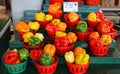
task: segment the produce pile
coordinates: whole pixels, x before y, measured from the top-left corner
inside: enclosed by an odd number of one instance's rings
[[[83,48],[80,46],[75,47],[75,43],[79,41],[80,42],[86,42],[88,43],[88,47],[87,47],[93,55],[98,56],[103,56],[107,55],[107,53],[110,47],[110,45],[115,37],[116,33],[116,30],[114,29],[114,25],[111,21],[107,20],[101,11],[91,12],[88,14],[87,19],[88,20],[82,20],[78,13],[77,12],[73,12],[63,13],[62,9],[63,1],[64,0],[59,0],[55,2],[53,1],[55,0],[50,0],[50,3],[48,9],[48,13],[43,12],[41,11],[37,13],[35,13],[35,20],[33,21],[28,22],[24,21],[19,21],[16,25],[16,27],[15,27],[20,37],[20,39],[23,43],[25,49],[26,48],[30,54],[30,60],[31,58],[34,62],[35,66],[39,73],[44,73],[42,74],[49,73],[54,73],[58,64],[58,57],[60,56],[65,58],[66,64],[68,68],[71,73],[84,73],[86,72],[89,66],[90,62],[90,55],[87,53],[85,48]],[[95,6],[99,5],[100,0],[94,0],[91,2],[92,0],[85,0],[87,6],[88,5]],[[52,43],[47,43],[47,41],[45,38],[45,34],[43,33],[47,33],[47,36],[51,42]],[[83,0],[68,0],[71,1],[80,1],[79,6],[81,5],[81,1]],[[17,64],[17,60],[11,63],[10,64]],[[18,58],[17,52],[14,52],[16,56],[15,58]],[[23,62],[24,58],[19,58]],[[4,61],[7,64],[9,64],[8,62]],[[43,30],[46,32],[41,32]],[[83,70],[85,71],[80,71]]]

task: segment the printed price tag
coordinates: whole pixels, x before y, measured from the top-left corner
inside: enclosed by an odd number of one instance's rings
[[[64,2],[63,7],[63,11],[66,12],[78,12],[78,2]]]

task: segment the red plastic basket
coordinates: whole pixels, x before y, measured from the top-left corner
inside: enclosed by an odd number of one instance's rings
[[[49,66],[44,66],[38,63],[39,62],[34,62],[35,66],[37,70],[40,74],[53,74],[56,70],[58,63],[58,58],[59,57],[55,56],[54,57],[55,62],[51,65]]]
[[[45,29],[45,26],[52,21],[37,21],[40,25],[41,30],[42,29]]]
[[[100,0],[85,0],[85,4],[91,6],[96,6],[100,5]]]
[[[56,52],[58,56],[64,56],[65,53],[72,50],[74,48],[74,44],[69,45],[71,46],[65,47],[57,47],[56,45]]]
[[[28,44],[24,43],[23,44],[24,47],[30,51],[34,49],[42,49],[45,43],[44,39],[43,41],[40,45],[36,46],[29,46]]]
[[[63,13],[59,12],[60,13],[53,13],[48,11],[48,13],[52,15],[54,19],[61,19]]]
[[[55,33],[53,32],[51,32],[47,31],[47,33],[49,37],[50,40],[54,41],[55,37]]]
[[[88,69],[90,62],[90,60],[87,64],[83,65],[78,65],[74,63],[70,63],[66,62],[67,67],[71,73],[76,74],[82,74],[86,73],[86,72]]]
[[[78,2],[78,6],[81,6],[82,4],[82,0],[67,0],[70,2]]]
[[[114,31],[109,33],[106,33],[106,34],[111,36],[112,39],[114,39],[116,35],[117,30]]]
[[[102,56],[106,55],[110,47],[110,45],[106,45],[102,47],[94,47],[88,46],[90,47],[90,51],[91,51],[93,55],[98,56]]]
[[[80,16],[78,20],[74,22],[70,22],[68,18],[68,14],[64,14],[64,20],[67,25],[67,28],[70,29],[74,29],[78,23],[81,19]]]
[[[96,28],[99,24],[99,22],[95,22],[87,20],[87,22],[88,26],[92,28]]]
[[[61,3],[63,5],[64,0],[49,0],[50,4],[53,4],[57,2]]]

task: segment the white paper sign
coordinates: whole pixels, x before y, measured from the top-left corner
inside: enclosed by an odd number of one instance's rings
[[[78,12],[78,2],[64,2],[63,7],[63,11],[66,12]]]

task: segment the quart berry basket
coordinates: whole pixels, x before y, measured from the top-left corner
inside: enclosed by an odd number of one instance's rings
[[[112,36],[110,37],[113,39],[114,39],[116,35],[117,31],[116,29],[115,31],[108,33],[105,34]]]
[[[81,6],[82,4],[82,0],[67,0],[70,2],[78,2],[78,6]]]
[[[53,32],[47,31],[47,33],[49,37],[50,40],[54,41],[55,37],[55,33]]]
[[[36,46],[29,46],[28,44],[24,43],[23,44],[24,48],[28,49],[30,51],[36,49],[42,49],[44,47],[45,41],[43,39],[43,41],[40,45]]]
[[[107,55],[107,53],[110,47],[110,45],[106,45],[102,47],[93,47],[89,46],[91,53],[96,56],[103,56]]]
[[[70,29],[74,29],[78,23],[81,19],[80,16],[78,20],[74,22],[70,22],[68,18],[68,14],[64,14],[64,20],[67,25],[67,28]]]
[[[48,13],[52,15],[54,19],[61,19],[63,13],[59,12],[60,13],[53,13],[48,11]]]
[[[52,21],[48,21],[44,20],[46,21],[37,21],[40,25],[41,30],[42,29],[45,29],[45,26]]]
[[[96,6],[100,5],[100,1],[102,0],[85,0],[85,4],[89,6]]]
[[[10,65],[3,62],[3,63],[7,70],[10,74],[17,74],[22,72],[26,70],[28,60],[26,60],[20,63],[21,64],[16,64]]]
[[[64,0],[49,0],[49,3],[52,4],[56,3],[57,2],[63,5]]]
[[[54,61],[55,59],[54,63],[49,66],[44,66],[38,63],[39,62],[34,62],[35,66],[37,70],[40,74],[53,74],[56,70],[58,63],[58,57],[56,56],[54,56]]]
[[[96,22],[87,20],[87,23],[89,27],[96,29],[96,28],[99,24],[99,22]]]
[[[90,60],[87,64],[83,65],[78,65],[74,63],[70,63],[66,62],[67,67],[69,71],[73,74],[83,74],[87,72],[90,62]]]
[[[60,47],[56,46],[56,52],[58,56],[64,56],[66,52],[70,51],[74,48],[74,44],[72,44],[67,47]]]

